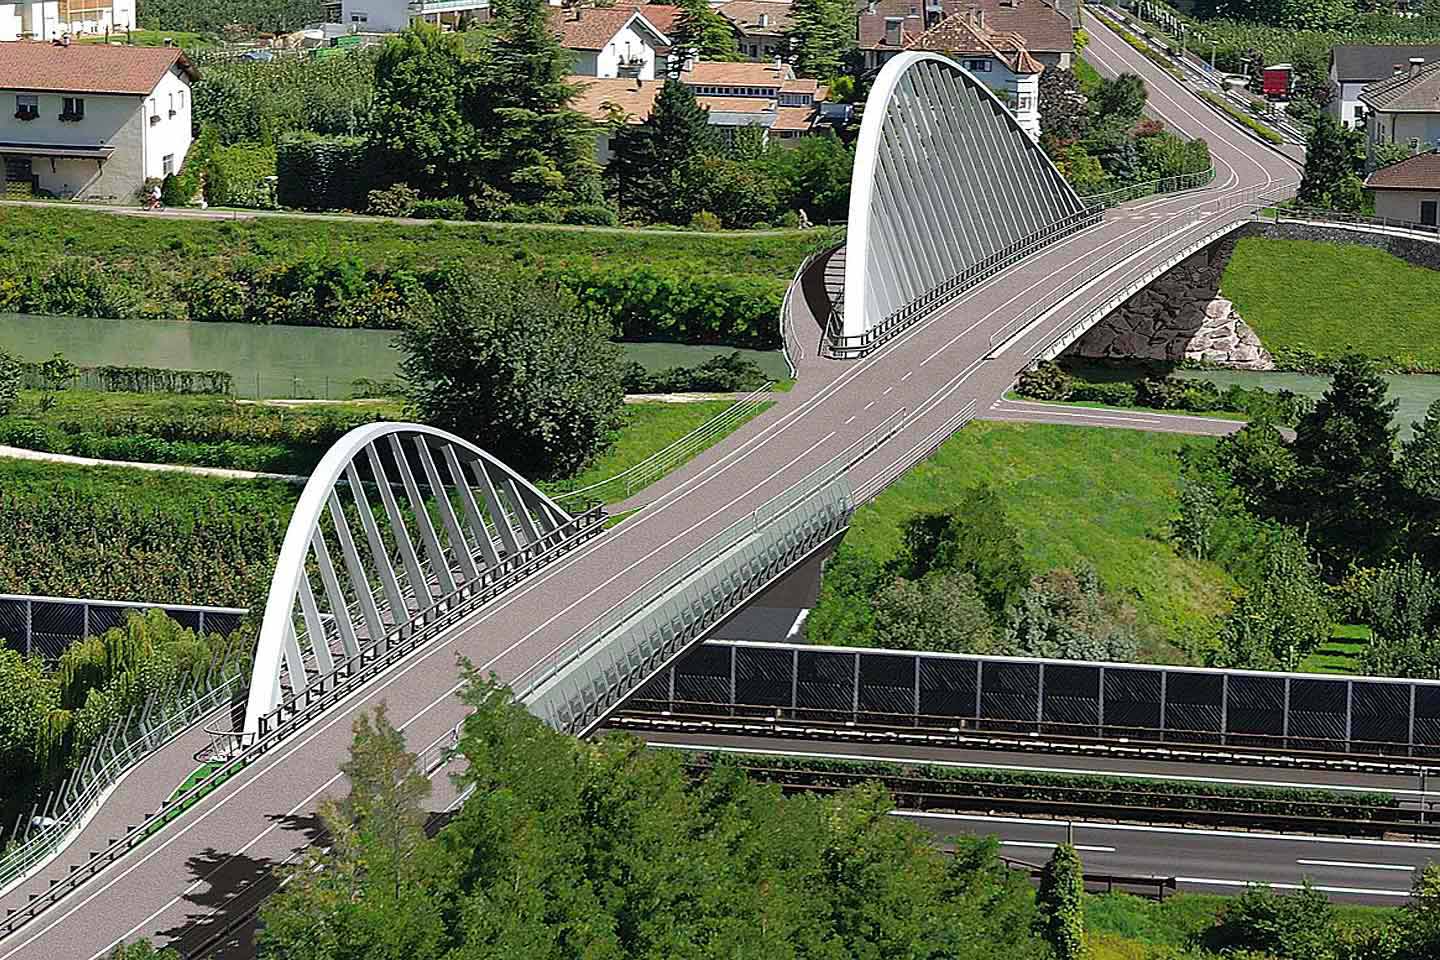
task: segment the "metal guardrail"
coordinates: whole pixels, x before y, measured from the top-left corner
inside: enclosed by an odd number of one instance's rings
[[[780,309],[780,326],[783,351],[791,379],[796,378],[799,373],[798,362],[806,358],[803,343],[794,327],[792,310],[795,291],[800,288],[804,276],[814,264],[832,254],[843,246],[842,242],[810,253],[797,268],[786,290]],[[832,313],[835,308],[832,302]]]
[[[1155,195],[1178,193],[1205,187],[1214,181],[1216,171],[1213,165],[1205,171],[1131,184],[1114,190],[1093,194],[1082,195],[1081,199],[1091,211],[1107,209],[1123,203]]]
[[[1274,222],[1279,223],[1286,220],[1295,220],[1323,225],[1337,225],[1374,228],[1388,234],[1404,233],[1423,234],[1426,239],[1433,237],[1440,239],[1440,226],[1424,224],[1413,221],[1353,214],[1318,208],[1296,207],[1277,207],[1273,209]]]
[[[583,496],[592,500],[622,499],[660,479],[677,466],[689,460],[735,428],[737,424],[753,415],[760,406],[769,401],[774,381],[768,381],[765,385],[740,398],[733,405],[684,436],[622,472],[599,482],[553,496],[556,503]]]
[[[903,455],[870,480],[856,489],[854,499],[857,507],[877,496],[891,483],[910,469],[928,457],[951,436],[974,419],[977,409],[977,402],[971,399],[959,411],[918,442]]]
[[[1063,218],[1046,228],[1019,240],[977,262],[958,274],[902,307],[875,327],[861,335],[847,337],[843,333],[843,315],[837,308],[826,331],[825,346],[830,356],[845,359],[863,356],[945,303],[1050,244],[1101,222],[1102,212],[1088,209]]]

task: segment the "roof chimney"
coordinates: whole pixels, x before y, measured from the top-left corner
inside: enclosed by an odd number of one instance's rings
[[[1426,61],[1423,57],[1411,57],[1409,60],[1409,73],[1411,77],[1418,75]]]
[[[867,5],[867,15],[873,15],[876,13],[878,0],[868,0]]]

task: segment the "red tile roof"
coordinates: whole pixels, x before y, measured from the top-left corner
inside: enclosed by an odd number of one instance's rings
[[[582,76],[570,76],[569,81],[581,89],[570,107],[593,121],[606,122],[617,112],[624,116],[627,123],[640,123],[650,116],[657,96],[662,85],[661,81],[643,81],[627,78],[597,78]]]
[[[814,126],[815,108],[806,106],[783,106],[778,108],[776,121],[771,129],[775,131],[808,131]]]
[[[1419,154],[1377,169],[1366,180],[1366,187],[1378,189],[1407,189],[1440,191],[1440,152],[1429,152]]]
[[[634,7],[620,7],[604,8],[580,7],[570,10],[552,7],[549,14],[550,20],[563,46],[572,50],[603,50],[619,32],[638,16],[645,20],[655,30],[662,30]]]
[[[75,43],[65,46],[33,41],[0,42],[0,89],[90,94],[148,95],[172,67],[178,67],[194,80],[198,75],[179,48],[119,46]]]
[[[706,109],[724,113],[753,114],[761,114],[776,111],[776,101],[767,98],[747,97],[696,96],[697,104]]]
[[[1016,74],[1040,74],[1044,68],[1026,49],[1022,38],[1015,34],[997,33],[984,26],[967,11],[946,18],[924,33],[905,42],[906,49],[933,51],[941,53],[991,58],[1005,62]]]
[[[679,7],[670,5],[650,3],[621,3],[616,6],[636,10],[652,25],[668,37],[674,30],[676,22],[681,12]]]
[[[791,4],[786,0],[732,0],[716,8],[719,13],[732,23],[744,34],[752,36],[781,36],[792,27]],[[764,26],[760,25],[761,15],[765,15],[768,23]]]
[[[1046,0],[970,0],[970,8],[983,13],[985,26],[998,33],[1015,33],[1022,37],[1024,47],[1032,53],[1068,53],[1074,51],[1074,33],[1069,17]]]
[[[778,68],[771,63],[742,62],[696,61],[690,69],[682,72],[679,79],[689,85],[779,87],[783,84],[796,80],[793,67],[784,63]]]

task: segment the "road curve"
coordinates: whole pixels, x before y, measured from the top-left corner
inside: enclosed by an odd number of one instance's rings
[[[347,750],[354,715],[384,699],[416,748],[432,742],[457,722],[463,710],[455,697],[457,655],[511,681],[684,552],[804,477],[836,452],[903,409],[909,414],[904,429],[852,473],[857,485],[884,473],[972,399],[985,409],[1003,394],[1030,356],[1107,298],[1109,289],[1166,261],[1171,247],[1207,233],[1221,207],[1241,194],[1291,189],[1299,176],[1293,164],[1258,146],[1191,98],[1179,85],[1093,22],[1089,55],[1100,68],[1138,71],[1150,82],[1152,109],[1174,128],[1209,139],[1219,174],[1212,188],[1190,194],[1155,198],[1111,212],[1101,225],[1063,240],[968,292],[861,361],[819,361],[809,344],[801,381],[777,406],[648,491],[649,507],[470,617],[355,693],[227,783],[162,832],[0,943],[0,960],[95,957],[119,940],[147,936],[159,945],[176,940],[230,900],[236,883],[250,883],[310,841],[317,801],[342,786],[336,766]],[[104,806],[74,845],[33,881],[5,897],[0,907],[15,908],[121,830],[129,803]],[[1046,313],[1077,272],[1137,240],[1155,237],[1090,290],[1082,291]],[[136,783],[180,782],[190,770],[170,759],[163,768],[158,757],[133,776]],[[1042,312],[990,359],[992,334]]]

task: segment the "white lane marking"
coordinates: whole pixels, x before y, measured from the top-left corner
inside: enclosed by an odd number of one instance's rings
[[[887,395],[892,392],[893,386],[888,387],[883,391],[882,396]]]
[[[867,410],[875,404],[876,400],[872,400],[867,403],[863,409]]]
[[[901,382],[907,381],[912,376],[914,371],[913,370],[905,373],[901,378]]]
[[[1440,850],[1440,844],[1414,841],[1396,841],[1305,835],[1294,835],[1214,829],[1215,830],[1084,821],[1076,821],[1076,825],[1088,830],[1235,838],[1242,840],[1272,840],[1302,843],[1362,846],[1396,849]],[[986,823],[1008,823],[1013,824],[1065,826],[1065,821],[1038,820],[1031,818],[895,810],[893,815],[920,819],[927,818]]]
[[[1401,890],[1323,885],[1312,885],[1312,889],[1327,893],[1403,898],[1408,899],[1411,895],[1409,888]],[[1183,877],[1178,876],[1174,878],[1177,883],[1202,884],[1230,887],[1248,887],[1256,881],[1218,878]],[[1276,882],[1267,884],[1273,889],[1292,890],[1302,889],[1302,885],[1298,884]]]
[[[1353,785],[1211,777],[1126,770],[1119,771],[977,762],[867,754],[812,752],[765,748],[754,748],[656,741],[646,741],[649,747],[705,752],[794,757],[805,759],[822,759],[903,764],[921,763],[930,766],[964,769],[989,769],[1019,772],[1074,774],[1163,781],[1209,783],[1277,788],[1306,789],[1422,795],[1418,789],[1360,785]]]
[[[1367,869],[1412,872],[1417,868],[1413,865],[1395,864],[1375,864],[1358,862],[1311,859],[1297,859],[1296,863],[1301,865],[1357,869]]]
[[[1029,841],[999,840],[1001,846],[1054,849],[1058,844],[1052,843]],[[1083,852],[1091,852],[1112,853],[1116,852],[1116,848],[1108,846],[1097,846],[1076,844],[1073,849]]]

